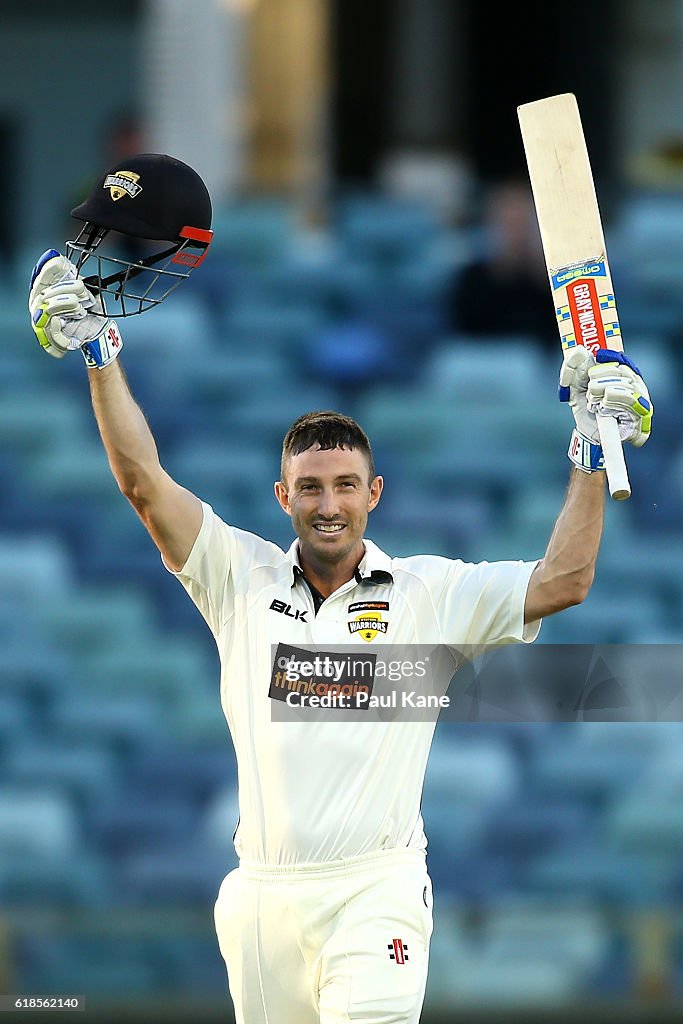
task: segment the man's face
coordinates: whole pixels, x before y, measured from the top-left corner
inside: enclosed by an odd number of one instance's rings
[[[303,556],[308,555],[322,561],[336,564],[360,549],[360,542],[364,534],[369,512],[378,504],[383,484],[381,476],[369,481],[369,468],[367,458],[359,450],[339,449],[321,450],[316,447],[289,458],[285,467],[285,479],[275,484],[275,493],[283,509],[291,516],[294,529],[301,542]]]

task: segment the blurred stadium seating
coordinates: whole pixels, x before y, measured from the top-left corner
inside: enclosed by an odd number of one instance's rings
[[[225,978],[210,930],[212,902],[222,876],[234,866],[235,768],[219,700],[217,655],[208,631],[117,491],[96,438],[81,361],[51,362],[33,345],[19,289],[0,301],[0,437],[0,766],[0,902],[13,926],[16,990],[153,993],[172,976],[179,991],[225,992]],[[557,361],[520,339],[443,336],[440,303],[450,268],[442,254],[467,248],[423,209],[365,194],[341,201],[324,246],[306,239],[285,202],[249,201],[217,211],[214,251],[184,296],[124,327],[127,373],[158,440],[163,464],[230,521],[288,547],[291,528],[272,497],[282,435],[294,417],[309,409],[337,406],[357,416],[372,438],[387,490],[368,533],[394,554],[429,552],[467,559],[534,558],[542,554],[562,500],[568,469],[564,454],[571,418],[555,401]],[[569,1003],[607,991],[626,993],[632,981],[627,946],[615,914],[675,900],[683,872],[682,731],[667,724],[502,724],[489,727],[467,724],[438,726],[423,801],[437,905],[430,999],[456,999],[459,1004]],[[597,579],[587,603],[543,624],[540,643],[679,643],[683,637],[683,578],[672,552],[680,544],[683,452],[676,392],[683,274],[683,209],[632,197],[614,241],[615,261],[635,269],[624,291],[623,312],[643,333],[628,346],[651,384],[659,424],[646,451],[628,456],[635,490],[629,504],[609,509]],[[313,357],[349,308],[379,330],[388,347],[354,396],[343,351],[327,362]],[[83,910],[120,907],[200,910],[205,930],[190,934],[172,925],[100,936]],[[71,923],[60,939],[20,917],[24,908],[60,908]],[[659,291],[663,270],[675,284],[663,314]]]

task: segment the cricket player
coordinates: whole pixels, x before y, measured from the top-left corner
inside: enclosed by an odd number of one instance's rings
[[[536,560],[471,564],[438,556],[391,557],[366,536],[368,517],[381,499],[384,479],[376,473],[370,441],[358,423],[335,411],[304,413],[286,432],[274,497],[293,524],[294,540],[288,551],[224,522],[216,511],[169,476],[162,466],[152,433],[128,386],[120,358],[124,339],[99,294],[93,294],[73,262],[51,249],[35,265],[29,302],[31,322],[42,347],[57,358],[80,347],[87,365],[93,408],[112,474],[159,550],[164,566],[179,580],[204,617],[216,641],[221,663],[221,702],[237,755],[240,817],[234,840],[240,865],[223,880],[215,906],[216,931],[239,1024],[417,1024],[424,999],[432,922],[432,899],[420,805],[422,785],[436,721],[345,721],[331,713],[319,721],[281,720],[272,712],[289,695],[283,671],[297,652],[343,652],[354,639],[378,653],[382,644],[463,646],[534,641],[543,618],[583,601],[591,587],[602,530],[605,492],[596,415],[616,416],[622,439],[640,447],[649,437],[652,411],[648,391],[637,369],[622,354],[574,349],[560,370],[561,394],[576,418],[568,492],[544,554]],[[108,217],[100,209],[75,215]],[[143,175],[134,184],[151,189]]]

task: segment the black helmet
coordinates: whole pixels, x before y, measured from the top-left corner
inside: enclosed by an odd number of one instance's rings
[[[102,175],[85,201],[71,211],[73,217],[86,222],[76,239],[66,243],[66,256],[74,262],[89,288],[100,296],[105,312],[115,316],[127,316],[141,312],[160,302],[203,261],[212,238],[211,224],[212,208],[209,193],[199,174],[182,161],[164,154],[138,154],[121,160]],[[131,240],[165,241],[171,243],[160,250],[133,260],[97,254],[96,250],[111,231]],[[96,260],[97,272],[85,278],[94,265],[87,260]]]

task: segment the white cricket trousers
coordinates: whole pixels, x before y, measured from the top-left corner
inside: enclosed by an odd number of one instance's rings
[[[423,853],[415,849],[383,851],[354,859],[289,868],[274,868],[243,862],[224,879],[214,908],[219,947],[227,967],[229,986],[239,1024],[418,1024],[425,993],[432,922],[432,889]]]

